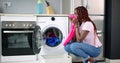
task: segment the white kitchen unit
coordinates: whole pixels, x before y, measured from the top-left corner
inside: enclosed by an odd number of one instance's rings
[[[38,59],[39,59],[41,63],[72,63],[72,62],[71,58],[68,54],[64,49],[63,43],[68,34],[68,16],[66,15],[60,15],[62,16],[58,15],[54,15],[50,16],[51,15],[45,16],[39,15],[41,16],[37,16],[36,26],[38,27],[34,28],[37,30],[35,33],[37,37],[35,38],[37,39],[41,39],[38,37],[42,37],[42,39],[43,41],[36,40],[37,43],[43,42],[40,44],[43,44],[41,47],[40,53],[38,53]]]
[[[67,36],[68,32],[68,16],[66,15],[32,15],[13,14],[3,14],[1,18],[1,39],[0,43],[2,48],[0,49],[1,51],[0,60],[1,58],[1,63],[72,63],[72,59],[64,49],[63,42]],[[54,37],[49,36],[49,37],[54,38],[54,43],[52,42],[51,44],[51,40],[44,38],[46,37],[48,32],[52,32],[51,31],[55,33],[57,35]],[[40,32],[42,33],[37,33]]]
[[[0,44],[1,45],[0,47],[1,49],[0,48],[1,52],[0,50],[1,63],[37,63],[37,59],[35,53],[33,51],[32,40],[32,36],[34,25],[35,25],[36,17],[31,15],[17,15],[10,14],[6,15],[2,15],[1,18],[1,24],[0,28],[1,26],[1,30],[0,37],[1,35]]]

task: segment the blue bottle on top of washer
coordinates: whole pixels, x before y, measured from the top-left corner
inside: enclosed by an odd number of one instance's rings
[[[43,14],[44,8],[43,9],[43,5],[41,1],[42,0],[38,0],[37,3],[37,14]]]

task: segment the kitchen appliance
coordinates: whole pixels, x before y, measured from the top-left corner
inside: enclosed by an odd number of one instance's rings
[[[97,30],[98,36],[99,36],[102,43],[103,44],[102,51],[99,57],[97,57],[98,62],[99,61],[103,61],[104,59],[104,32],[103,34],[104,28],[104,1],[106,0],[71,0],[71,4],[70,9],[71,7],[71,13],[74,13],[74,9],[79,6],[83,6],[87,8],[89,15],[89,16],[91,19],[92,20],[93,20],[97,28]],[[78,58],[73,55],[71,55],[73,59],[73,62],[79,62],[80,60],[80,58]]]
[[[109,59],[110,62],[108,63],[120,63],[120,50],[118,50],[120,47],[120,28],[119,30],[120,24],[120,13],[119,15],[120,7],[119,8],[120,3],[119,5],[120,0],[105,0],[105,5],[106,3],[105,10],[105,46],[106,44],[105,49],[105,56],[108,60]]]
[[[63,43],[62,43],[65,39],[67,37],[68,31],[68,17],[66,16],[61,17],[63,16],[41,16],[37,17],[38,21],[37,19],[36,25],[38,25],[41,29],[41,31],[44,41],[45,39],[44,46],[41,47],[41,51],[40,54],[43,55],[51,55],[60,54],[64,54],[68,53],[64,50],[63,45]],[[52,41],[54,43],[51,43],[51,41],[49,40],[54,40]],[[50,36],[51,39],[49,39]]]
[[[28,63],[26,62],[31,63],[37,63],[37,58],[34,51],[34,46],[32,38],[33,38],[34,29],[36,24],[36,17],[32,16],[1,16],[2,28],[1,32],[2,36],[1,37],[2,49],[1,62],[4,63]]]
[[[37,16],[37,23],[36,21],[37,26],[39,26],[38,30],[40,28],[42,29],[40,30],[39,30],[42,34],[43,38],[43,45],[41,46],[41,50],[39,54],[38,55],[39,59],[42,60],[41,63],[71,63],[71,57],[67,55],[69,54],[64,50],[63,42],[67,36],[68,32],[68,16],[64,15],[66,16],[63,15],[63,16],[56,15],[58,16],[54,15],[50,16],[49,15],[47,16]],[[37,35],[39,35],[38,33]]]

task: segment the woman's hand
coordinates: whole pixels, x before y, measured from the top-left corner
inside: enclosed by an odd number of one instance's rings
[[[73,19],[73,23],[75,24],[75,27],[79,27],[79,23],[77,17]]]
[[[69,14],[68,16],[71,22],[72,22],[75,17],[75,15],[73,14]]]

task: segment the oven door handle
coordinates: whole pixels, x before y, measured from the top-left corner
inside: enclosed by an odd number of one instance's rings
[[[3,31],[3,33],[33,33],[33,31]]]

